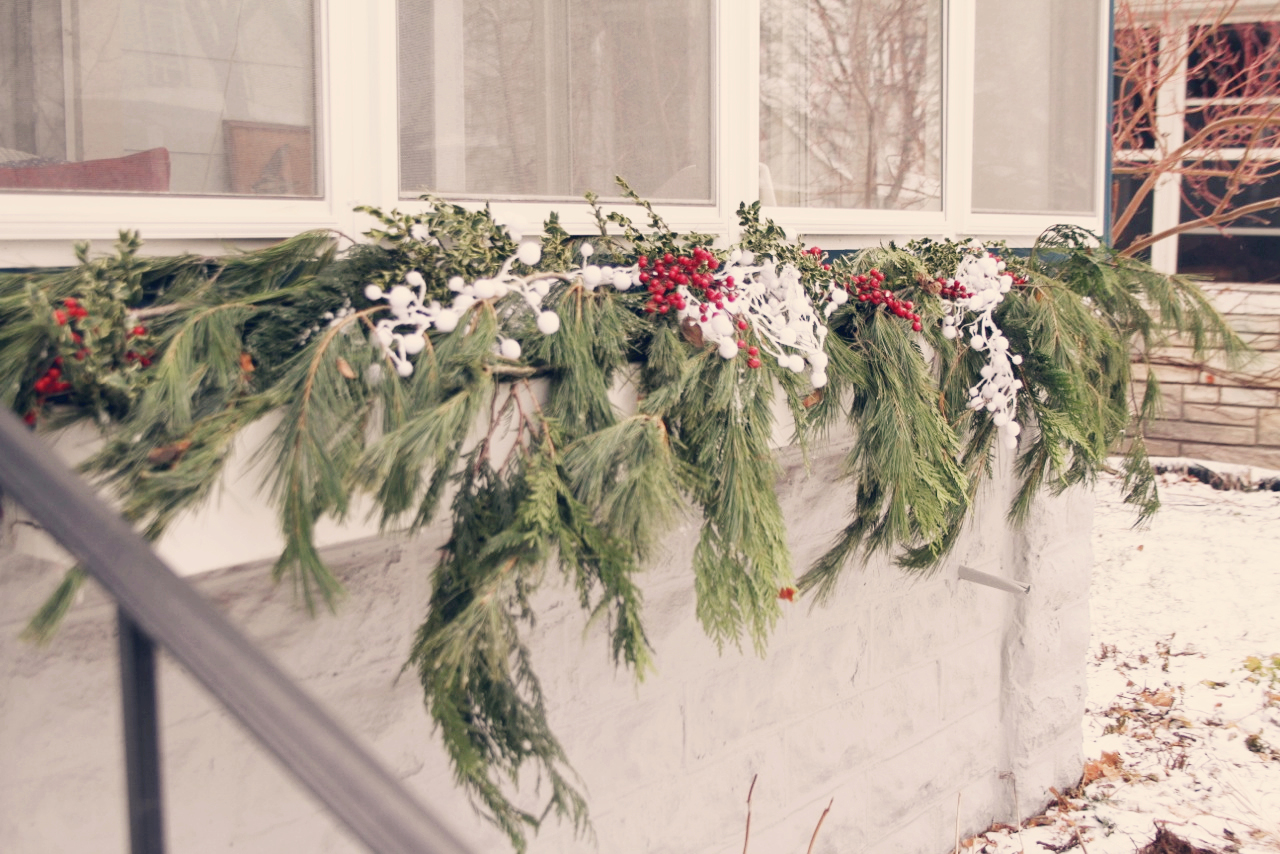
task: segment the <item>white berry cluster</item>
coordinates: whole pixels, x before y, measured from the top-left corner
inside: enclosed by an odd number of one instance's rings
[[[537,264],[541,256],[541,246],[534,241],[521,244],[516,254],[506,260],[497,276],[467,283],[458,275],[449,280],[448,287],[455,295],[448,307],[437,300],[427,300],[424,277],[417,271],[408,272],[403,283],[385,291],[374,283],[365,287],[365,296],[372,302],[385,301],[392,314],[378,321],[374,331],[376,339],[400,376],[408,378],[413,372],[412,358],[425,348],[427,331],[433,328],[440,332],[452,332],[468,309],[478,301],[502,298],[512,293],[520,293],[531,310],[537,313],[536,322],[538,330],[547,335],[555,333],[560,328],[560,318],[555,312],[541,309],[541,303],[556,278],[543,276],[521,277],[510,272],[513,263],[518,260],[529,266]],[[520,342],[500,335],[494,348],[504,359],[515,360],[521,356]]]
[[[771,258],[757,264],[753,252],[735,248],[727,262],[715,274],[716,281],[732,283],[732,306],[719,307],[699,300],[691,288],[680,288],[685,307],[678,312],[682,322],[695,324],[701,329],[703,340],[718,344],[718,354],[727,359],[736,357],[740,349],[747,349],[748,364],[753,367],[758,363],[758,354],[738,339],[739,332],[752,327],[761,340],[762,347],[782,367],[800,374],[808,365],[811,384],[817,389],[826,385],[828,359],[823,346],[828,330],[801,283],[801,272],[789,264],[779,269]]]
[[[1013,277],[1005,272],[1005,265],[979,246],[959,264],[955,280],[944,285],[944,292],[957,295],[947,301],[947,311],[943,323],[943,336],[954,339],[963,332],[973,350],[987,353],[987,364],[981,368],[981,380],[969,390],[969,408],[990,412],[1004,444],[1011,448],[1016,447],[1021,428],[1015,419],[1017,391],[1024,385],[1014,375],[1013,367],[1022,363],[1022,356],[1009,353],[1009,342],[995,322],[993,312],[1013,286]],[[965,312],[975,315],[971,321],[964,323]]]

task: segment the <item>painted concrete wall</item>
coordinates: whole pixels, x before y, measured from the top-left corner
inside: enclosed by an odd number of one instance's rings
[[[1042,501],[1026,530],[1013,534],[1003,522],[1010,484],[1006,476],[985,490],[983,508],[950,562],[929,579],[910,579],[883,562],[851,572],[828,607],[789,606],[765,658],[728,648],[720,655],[696,623],[688,562],[698,531],[693,520],[673,534],[645,584],[649,635],[657,652],[658,672],[641,684],[612,667],[600,629],[587,629],[573,596],[549,583],[531,642],[553,723],[588,792],[597,839],[574,841],[570,828],[550,824],[530,848],[534,852],[741,852],[747,788],[756,773],[750,852],[803,851],[823,809],[832,802],[814,851],[880,854],[940,854],[952,845],[958,804],[965,832],[1015,817],[1014,784],[1024,815],[1044,806],[1049,786],[1071,786],[1080,776],[1092,499],[1084,492]],[[0,548],[0,852],[126,851],[113,609],[97,589],[89,592],[47,649],[17,641],[20,626],[56,581],[56,564],[14,546],[31,532],[10,511]],[[200,575],[198,586],[366,742],[408,785],[481,851],[509,850],[452,786],[448,764],[432,733],[413,675],[396,680],[427,598],[428,575],[445,532],[437,527],[410,541],[368,539],[327,552],[350,593],[336,616],[306,617],[287,588],[274,588],[262,563]],[[168,827],[172,850],[186,852],[344,852],[361,850],[177,666],[165,661],[161,691]],[[799,456],[789,451],[780,489],[798,567],[819,554],[842,521],[852,491],[832,482],[843,448],[830,446],[813,454],[809,476]],[[1031,583],[1031,594],[1019,597],[956,579],[960,563]]]

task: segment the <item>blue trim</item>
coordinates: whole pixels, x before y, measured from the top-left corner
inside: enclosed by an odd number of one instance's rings
[[[1115,0],[1109,0],[1107,55],[1107,98],[1105,116],[1105,131],[1106,136],[1104,174],[1103,211],[1103,230],[1102,239],[1104,244],[1110,246],[1113,217],[1113,200],[1112,196],[1114,153],[1114,143],[1112,135],[1112,128],[1116,95],[1115,78]]]

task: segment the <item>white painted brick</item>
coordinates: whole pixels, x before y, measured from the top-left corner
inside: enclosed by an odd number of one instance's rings
[[[1280,410],[1260,411],[1258,440],[1260,444],[1280,446]]]
[[[1013,536],[1003,520],[1010,458],[996,460],[1000,479],[983,487],[980,508],[948,565],[930,579],[910,580],[883,560],[850,569],[830,606],[810,612],[803,604],[786,608],[767,657],[714,648],[696,622],[686,556],[697,536],[696,522],[680,527],[643,581],[658,670],[642,683],[613,668],[600,627],[590,628],[568,592],[551,581],[537,598],[543,617],[527,638],[547,695],[550,720],[587,788],[599,843],[580,839],[551,820],[529,854],[674,851],[710,854],[741,849],[746,787],[758,773],[752,851],[803,850],[823,805],[835,798],[815,851],[937,854],[951,845],[956,793],[962,791],[963,823],[981,824],[1001,809],[1009,785],[997,777],[1010,759],[1025,790],[1024,811],[1047,800],[1043,788],[1078,770],[1079,719],[1070,721],[1084,669],[1079,638],[1087,638],[1089,500],[1073,494],[1039,503],[1025,532]],[[199,579],[199,586],[310,689],[460,835],[480,850],[507,851],[500,833],[475,818],[434,735],[412,672],[395,679],[426,600],[430,566],[443,535],[439,527],[408,543],[369,540],[332,553],[351,592],[337,615],[311,619],[269,581],[266,565],[237,568]],[[125,838],[120,810],[85,810],[67,823],[64,803],[117,803],[122,796],[111,604],[91,591],[48,649],[0,638],[0,797],[22,824],[0,821],[0,851],[102,850],[101,840]],[[317,816],[318,809],[188,680],[164,670],[166,768],[174,850],[355,852],[354,842]],[[831,484],[825,463],[809,478],[794,476],[782,489],[796,549],[818,554],[847,510],[848,484]],[[17,626],[56,580],[55,570],[0,548],[0,626]],[[959,562],[1032,583],[1033,595],[1021,598],[956,580]],[[1014,687],[1045,700],[1022,706]],[[537,807],[530,779],[520,803]]]
[[[1221,391],[1221,404],[1261,407],[1275,407],[1277,403],[1277,391],[1270,389],[1223,387]]]
[[[1189,458],[1259,466],[1274,469],[1280,469],[1280,447],[1246,446],[1235,446],[1183,443],[1182,448],[1183,455]]]
[[[1241,445],[1252,444],[1256,441],[1256,432],[1254,428],[1235,425],[1203,424],[1189,422],[1157,420],[1148,423],[1146,427],[1146,435],[1153,438],[1192,442]]]
[[[1001,697],[1001,639],[994,635],[979,639],[955,650],[940,661],[941,685],[941,705],[944,719],[952,719],[978,707],[998,703]]]
[[[956,721],[947,731],[923,740],[913,747],[870,767],[867,773],[866,805],[869,838],[891,833],[895,827],[918,810],[920,804],[939,798],[954,797],[956,791],[965,783],[988,771],[993,774],[1002,757],[1003,735],[996,717],[980,711]]]
[[[1263,315],[1237,314],[1232,314],[1227,316],[1228,323],[1239,333],[1280,334],[1280,317]]]
[[[1181,386],[1182,390],[1182,398],[1184,402],[1197,403],[1219,403],[1221,391],[1219,386],[1190,385]]]
[[[1236,426],[1253,427],[1257,424],[1257,409],[1251,406],[1235,406],[1200,404],[1188,404],[1183,405],[1182,414],[1182,420],[1193,422],[1230,425]],[[1232,389],[1224,389],[1224,395]]]

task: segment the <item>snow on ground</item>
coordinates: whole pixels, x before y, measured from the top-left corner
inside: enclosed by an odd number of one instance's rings
[[[1095,565],[1092,590],[1092,651],[1089,662],[1089,699],[1085,722],[1086,783],[1017,833],[1010,826],[964,841],[961,851],[998,853],[1076,850],[1084,854],[1131,854],[1150,844],[1160,823],[1176,836],[1211,852],[1280,852],[1280,491],[1221,491],[1177,473],[1161,475],[1162,509],[1146,528],[1133,529],[1134,513],[1122,505],[1117,479],[1099,482],[1093,537]],[[1161,845],[1156,851],[1192,851]]]

